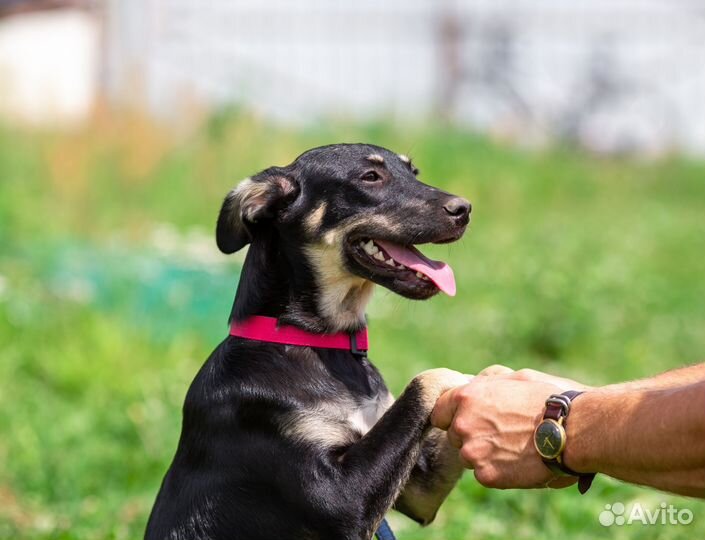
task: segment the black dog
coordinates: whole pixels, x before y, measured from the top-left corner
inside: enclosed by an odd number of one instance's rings
[[[467,381],[465,375],[446,369],[429,370],[415,377],[395,402],[374,365],[349,351],[277,344],[229,336],[217,347],[193,381],[184,403],[182,432],[174,460],[164,479],[146,529],[147,540],[369,539],[392,506],[422,524],[432,522],[437,510],[462,473],[456,450],[448,446],[443,433],[429,427],[429,415],[441,392]],[[419,182],[410,159],[373,145],[339,144],[309,150],[287,167],[272,167],[243,182],[226,197],[217,224],[217,245],[224,253],[232,253],[250,244],[230,318],[238,322],[256,314],[278,318],[279,323],[316,333],[354,332],[366,326],[364,310],[376,283],[411,299],[428,299],[441,289],[455,293],[451,270],[420,255],[413,244],[453,242],[461,237],[469,221],[469,202]]]

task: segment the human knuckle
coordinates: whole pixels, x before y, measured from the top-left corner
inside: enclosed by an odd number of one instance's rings
[[[460,449],[460,455],[463,460],[474,465],[477,460],[477,455],[475,449],[472,444],[464,443]]]
[[[457,400],[458,404],[467,407],[471,406],[474,400],[474,393],[472,388],[468,385],[456,389],[455,394],[455,399]]]
[[[488,366],[479,373],[482,374],[493,375],[506,373],[512,371],[512,369],[508,367],[498,363]]]
[[[495,468],[491,466],[483,466],[475,469],[475,476],[478,482],[485,487],[498,487],[500,478]]]
[[[535,370],[528,368],[523,368],[515,372],[515,377],[520,380],[532,380],[535,378],[536,372]]]
[[[462,438],[466,438],[472,431],[471,426],[472,421],[468,419],[463,415],[456,415],[452,423],[451,428],[454,433]]]

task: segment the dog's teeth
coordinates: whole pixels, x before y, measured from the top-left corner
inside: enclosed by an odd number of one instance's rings
[[[406,269],[406,267],[402,264],[400,263],[398,266],[399,269]]]
[[[395,266],[394,260],[391,257],[390,259],[386,261],[386,265],[387,264],[393,267]]]
[[[364,248],[365,246],[365,245],[364,241],[360,241],[359,244],[359,246]]]
[[[417,277],[422,278],[425,276],[421,273],[417,271],[416,274]]]
[[[379,251],[373,255],[375,259],[377,259],[381,261],[384,261],[384,257],[382,253]]]
[[[380,249],[376,246],[372,240],[367,241],[369,242],[363,244],[363,247],[366,253],[370,255],[375,255],[379,250]]]

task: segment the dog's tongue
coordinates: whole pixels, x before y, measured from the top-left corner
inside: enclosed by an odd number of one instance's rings
[[[430,279],[442,291],[451,296],[456,295],[456,286],[452,268],[442,261],[438,261],[430,260],[414,247],[406,247],[396,244],[379,240],[374,241],[396,261],[415,271],[422,273]]]

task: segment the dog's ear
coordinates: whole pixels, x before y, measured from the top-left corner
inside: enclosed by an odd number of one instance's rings
[[[218,219],[216,230],[216,241],[219,249],[224,253],[228,254],[236,252],[252,241],[253,226],[263,224],[275,217],[278,211],[294,200],[299,192],[299,187],[294,179],[285,169],[274,167],[264,171],[253,177],[244,180],[225,197]]]

